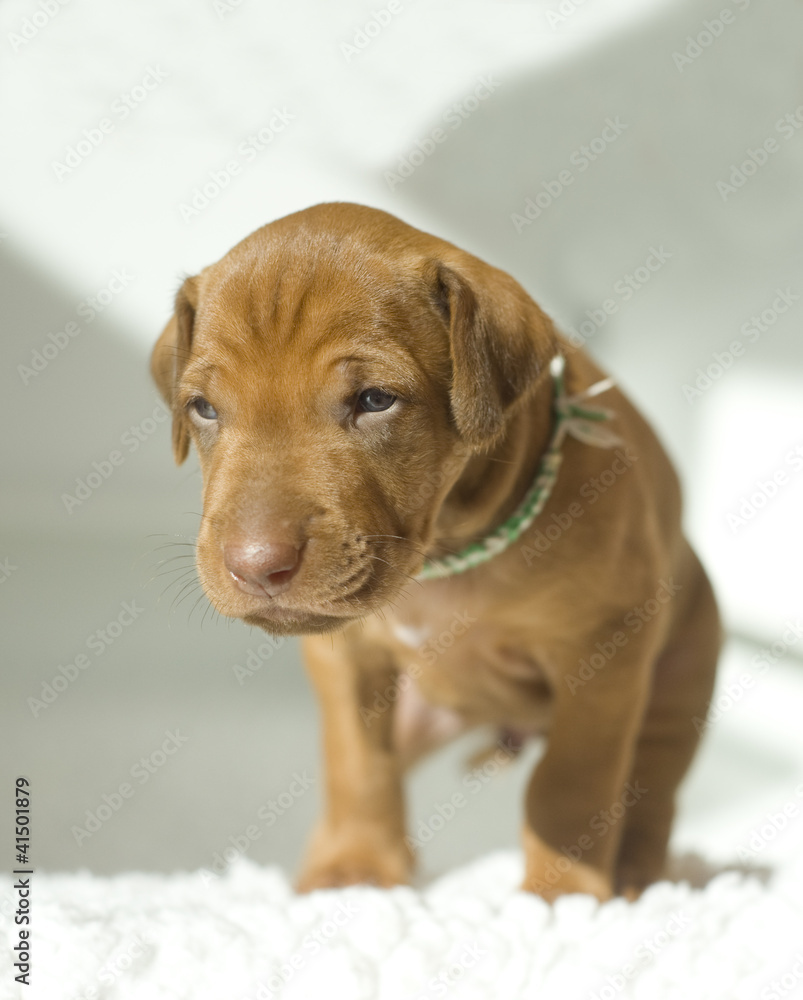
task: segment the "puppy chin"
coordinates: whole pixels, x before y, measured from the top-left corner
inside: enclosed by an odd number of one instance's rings
[[[236,616],[241,618],[246,624],[258,627],[271,634],[280,635],[306,635],[338,631],[354,621],[365,618],[381,610],[395,594],[382,587],[376,590],[367,585],[356,593],[335,601],[294,606],[290,603],[283,605],[272,602]]]
[[[296,605],[291,599],[283,604],[278,599],[247,602],[251,606],[243,607],[242,601],[218,600],[214,594],[207,591],[207,595],[221,615],[242,620],[247,625],[259,628],[272,635],[299,636],[331,632],[343,629],[350,623],[379,611],[394,595],[381,588],[382,594],[368,592],[370,588],[361,588],[359,596],[345,597],[333,602],[300,602]]]
[[[291,636],[299,636],[329,633],[341,630],[352,621],[357,619],[359,615],[349,616],[338,616],[315,613],[293,612],[284,612],[280,615],[272,614],[250,614],[242,617],[243,622],[248,625],[257,627],[272,635]]]

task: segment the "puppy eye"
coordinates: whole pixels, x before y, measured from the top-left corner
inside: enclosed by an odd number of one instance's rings
[[[397,398],[396,396],[379,388],[373,387],[363,391],[358,397],[357,406],[358,410],[365,412],[378,412],[388,410],[395,402]]]
[[[217,412],[211,404],[204,398],[198,397],[191,401],[190,406],[203,420],[216,420],[218,416]]]

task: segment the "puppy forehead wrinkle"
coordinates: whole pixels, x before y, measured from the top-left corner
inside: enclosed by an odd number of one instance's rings
[[[197,358],[188,368],[187,374],[200,377],[207,376],[218,370],[229,371],[248,370],[265,357],[265,346],[257,340],[242,316],[216,307],[200,312],[197,324]]]
[[[211,286],[199,314],[202,325],[215,330],[214,336],[228,345],[257,345],[271,351],[290,347],[299,333],[325,325],[332,310],[331,298],[310,273],[289,276],[283,270],[265,266],[264,262],[260,267],[244,273],[239,268]]]
[[[426,304],[421,297],[420,275],[413,256],[392,262],[358,240],[345,238],[337,242],[309,240],[311,254],[298,254],[298,239],[270,241],[267,245],[242,246],[219,272],[208,276],[198,314],[198,330],[209,333],[202,338],[207,348],[218,356],[223,367],[230,361],[240,370],[263,369],[266,364],[284,369],[290,359],[306,368],[324,352],[331,358],[330,350],[365,357],[375,368],[387,362],[393,368],[400,364],[428,383],[435,367],[439,378],[448,364],[439,335],[437,345],[426,329]]]
[[[213,282],[220,294],[231,290],[236,298],[247,287],[254,300],[273,309],[286,302],[319,291],[328,298],[342,298],[350,289],[371,298],[416,272],[417,254],[389,254],[388,239],[380,247],[358,232],[352,231],[335,233],[299,225],[293,231],[269,233],[270,227],[253,234],[227,255],[225,274]]]
[[[183,376],[183,382],[202,383],[208,382],[214,375],[219,366],[213,360],[201,356],[197,356],[192,358],[186,367]]]

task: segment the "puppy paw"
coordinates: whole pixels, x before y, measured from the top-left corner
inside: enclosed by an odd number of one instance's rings
[[[662,865],[653,865],[643,868],[632,866],[619,866],[616,875],[616,882],[618,893],[630,902],[635,902],[650,885],[664,877],[664,870]]]
[[[336,888],[361,884],[385,888],[408,883],[409,879],[406,872],[396,866],[382,862],[377,859],[371,862],[363,858],[355,858],[318,866],[305,866],[296,882],[297,892],[304,893],[319,889]]]
[[[351,885],[364,884],[385,888],[409,883],[412,869],[412,856],[404,842],[362,833],[354,833],[350,836],[344,833],[333,834],[321,829],[315,835],[300,874],[296,881],[297,892],[307,892],[317,889],[342,887]]]
[[[549,902],[554,902],[559,896],[570,893],[590,894],[602,902],[612,898],[614,893],[610,879],[599,869],[579,860],[573,860],[551,848],[526,826],[522,837],[525,853],[525,876],[521,888],[539,895]]]

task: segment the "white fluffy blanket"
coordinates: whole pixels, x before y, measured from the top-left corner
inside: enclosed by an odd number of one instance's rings
[[[522,860],[517,852],[495,853],[438,880],[422,890],[356,888],[295,895],[282,871],[239,859],[221,879],[192,872],[166,875],[127,874],[104,878],[83,874],[33,876],[30,986],[17,985],[8,947],[0,952],[0,996],[36,1000],[174,1000],[310,1000],[316,998],[356,1000],[427,1000],[431,998],[525,1000],[627,1000],[778,1000],[803,996],[803,864],[786,865],[766,881],[734,872],[719,873],[701,890],[685,882],[656,884],[634,905],[618,899],[603,905],[586,896],[564,897],[553,906],[517,890]],[[10,878],[2,879],[4,937],[17,939],[8,904],[15,899]]]

